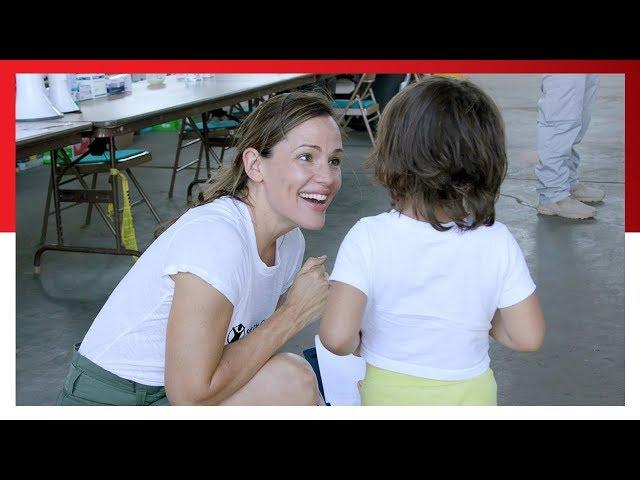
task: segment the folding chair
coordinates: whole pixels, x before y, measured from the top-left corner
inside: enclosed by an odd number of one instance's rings
[[[113,235],[117,235],[111,220],[99,204],[110,202],[110,197],[107,192],[96,191],[97,179],[99,173],[110,174],[110,162],[109,151],[105,150],[103,154],[95,155],[89,154],[72,159],[56,155],[56,178],[50,178],[49,186],[46,203],[41,233],[40,244],[45,244],[48,226],[48,217],[54,213],[50,211],[53,192],[53,182],[55,181],[58,187],[71,182],[77,181],[82,185],[82,190],[55,190],[59,192],[59,201],[74,202],[70,206],[60,209],[60,211],[84,203],[88,203],[85,225],[89,225],[94,204]],[[161,224],[161,220],[148,197],[137,179],[131,170],[132,167],[151,161],[151,155],[148,151],[140,150],[116,150],[117,171],[124,170],[141,196],[140,200],[130,203],[132,207],[144,202],[157,222]],[[91,188],[83,178],[88,175],[92,175]],[[60,239],[62,227],[60,225],[58,233]],[[72,178],[63,178],[72,174]]]
[[[194,179],[189,185],[187,191],[187,202],[191,201],[193,187],[197,184],[206,182],[211,176],[211,164],[210,160],[212,156],[216,164],[216,168],[222,166],[225,151],[233,146],[233,134],[244,118],[250,114],[259,104],[277,93],[272,93],[246,101],[247,107],[242,102],[215,111],[202,114],[202,121],[196,123],[191,117],[183,119],[182,126],[180,131],[168,196],[172,198],[177,173],[196,164]],[[183,165],[179,164],[181,150],[199,142],[200,147],[197,159],[191,161]],[[205,156],[206,179],[199,178],[203,151]],[[215,153],[215,147],[220,148],[220,156]],[[219,117],[227,117],[220,121]]]
[[[233,146],[233,136],[240,123],[261,103],[275,94],[271,94],[248,100],[245,107],[243,102],[210,112],[202,116],[203,121],[197,123],[191,118],[185,118],[180,132],[169,192],[169,198],[172,197],[175,184],[175,177],[178,172],[196,164],[194,179],[187,187],[187,202],[191,201],[193,187],[197,184],[206,182],[211,176],[211,164],[210,160],[212,156],[216,164],[216,168],[222,166],[225,151]],[[179,159],[181,150],[200,141],[200,148],[197,159],[180,166]],[[199,178],[203,151],[205,155],[206,179]],[[215,152],[214,147],[220,148],[220,157]],[[213,116],[218,118],[206,120],[205,119]],[[221,121],[219,117],[227,117]]]
[[[376,74],[363,74],[354,89],[349,99],[339,99],[333,100],[333,104],[334,112],[338,115],[340,127],[346,127],[354,117],[361,117],[364,123],[372,143],[374,143],[374,137],[371,125],[372,122],[378,120],[380,116],[380,110],[379,105],[375,98],[372,87]]]
[[[239,125],[239,121],[233,118],[221,120],[217,119],[209,119],[209,114],[202,114],[202,122],[196,122],[190,117],[183,119],[179,135],[169,190],[168,197],[172,198],[177,173],[186,169],[196,164],[194,179],[188,190],[188,198],[190,198],[193,184],[200,181],[199,177],[202,161],[202,154],[205,153],[205,165],[208,179],[211,175],[211,165],[210,158],[213,157],[217,168],[222,165],[225,150],[231,146],[233,132]],[[182,150],[197,143],[200,144],[198,158],[180,166],[179,162]],[[219,147],[221,151],[219,157],[215,152],[215,147]],[[229,116],[226,112],[214,112],[223,114]]]

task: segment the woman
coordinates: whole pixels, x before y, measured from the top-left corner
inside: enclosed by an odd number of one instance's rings
[[[186,212],[149,247],[115,289],[73,355],[72,364],[57,404],[66,405],[156,405],[177,404],[200,405],[316,405],[317,385],[312,369],[300,356],[275,352],[288,340],[321,315],[328,293],[328,282],[323,263],[326,257],[311,258],[301,267],[305,242],[299,227],[316,230],[324,226],[326,209],[341,186],[340,162],[343,154],[341,135],[327,99],[316,94],[299,92],[278,95],[261,104],[238,128],[235,159],[200,196],[199,204]]]

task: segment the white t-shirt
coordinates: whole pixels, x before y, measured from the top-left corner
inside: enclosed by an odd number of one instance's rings
[[[178,272],[189,272],[198,276],[222,293],[234,306],[225,343],[233,342],[246,335],[273,314],[279,297],[289,288],[301,266],[305,247],[304,238],[299,228],[294,229],[276,240],[276,265],[269,267],[259,258],[254,230],[247,205],[230,197],[223,197],[212,202],[189,210],[174,224],[152,243],[114,290],[94,321],[82,342],[79,353],[105,369],[123,378],[154,386],[164,385],[166,329],[174,291],[174,281],[169,276]]]
[[[489,329],[496,309],[514,305],[532,294],[535,288],[520,248],[508,229],[501,222],[464,232],[453,224],[453,228],[445,232],[436,231],[429,223],[416,220],[393,211],[363,218],[352,227],[341,244],[330,279],[352,285],[366,294],[367,300],[362,329],[362,357],[372,365],[396,372],[437,380],[463,380],[479,375],[489,367]]]

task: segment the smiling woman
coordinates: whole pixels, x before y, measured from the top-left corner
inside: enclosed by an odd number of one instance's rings
[[[267,206],[276,216],[275,220],[309,229],[320,229],[324,224],[324,213],[341,185],[341,175],[340,164],[343,153],[341,135],[332,112],[332,108],[325,98],[316,94],[297,92],[277,96],[264,103],[242,124],[237,133],[236,156],[233,162],[222,170],[214,184],[200,194],[198,205],[227,195],[246,202],[250,196],[255,202],[254,208],[258,211]]]
[[[236,157],[200,194],[198,204],[181,216],[149,247],[115,289],[74,352],[72,364],[58,401],[62,405],[164,405],[168,404],[249,405],[316,405],[318,395],[315,375],[306,361],[297,355],[274,353],[290,338],[321,316],[328,294],[328,281],[324,266],[325,257],[309,258],[301,269],[305,242],[299,227],[315,230],[324,227],[326,210],[341,186],[342,139],[328,100],[319,94],[296,92],[271,97],[247,117],[237,132]]]

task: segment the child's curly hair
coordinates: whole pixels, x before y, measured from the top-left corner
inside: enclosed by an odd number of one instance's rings
[[[468,80],[436,76],[429,77],[402,90],[387,105],[380,121],[374,148],[366,163],[368,167],[372,167],[377,181],[390,191],[392,207],[400,211],[412,207],[415,213],[426,220],[438,231],[449,230],[435,217],[437,207],[463,230],[471,230],[481,225],[492,226],[495,220],[495,203],[507,171],[507,161],[503,119],[493,100],[477,86]]]

